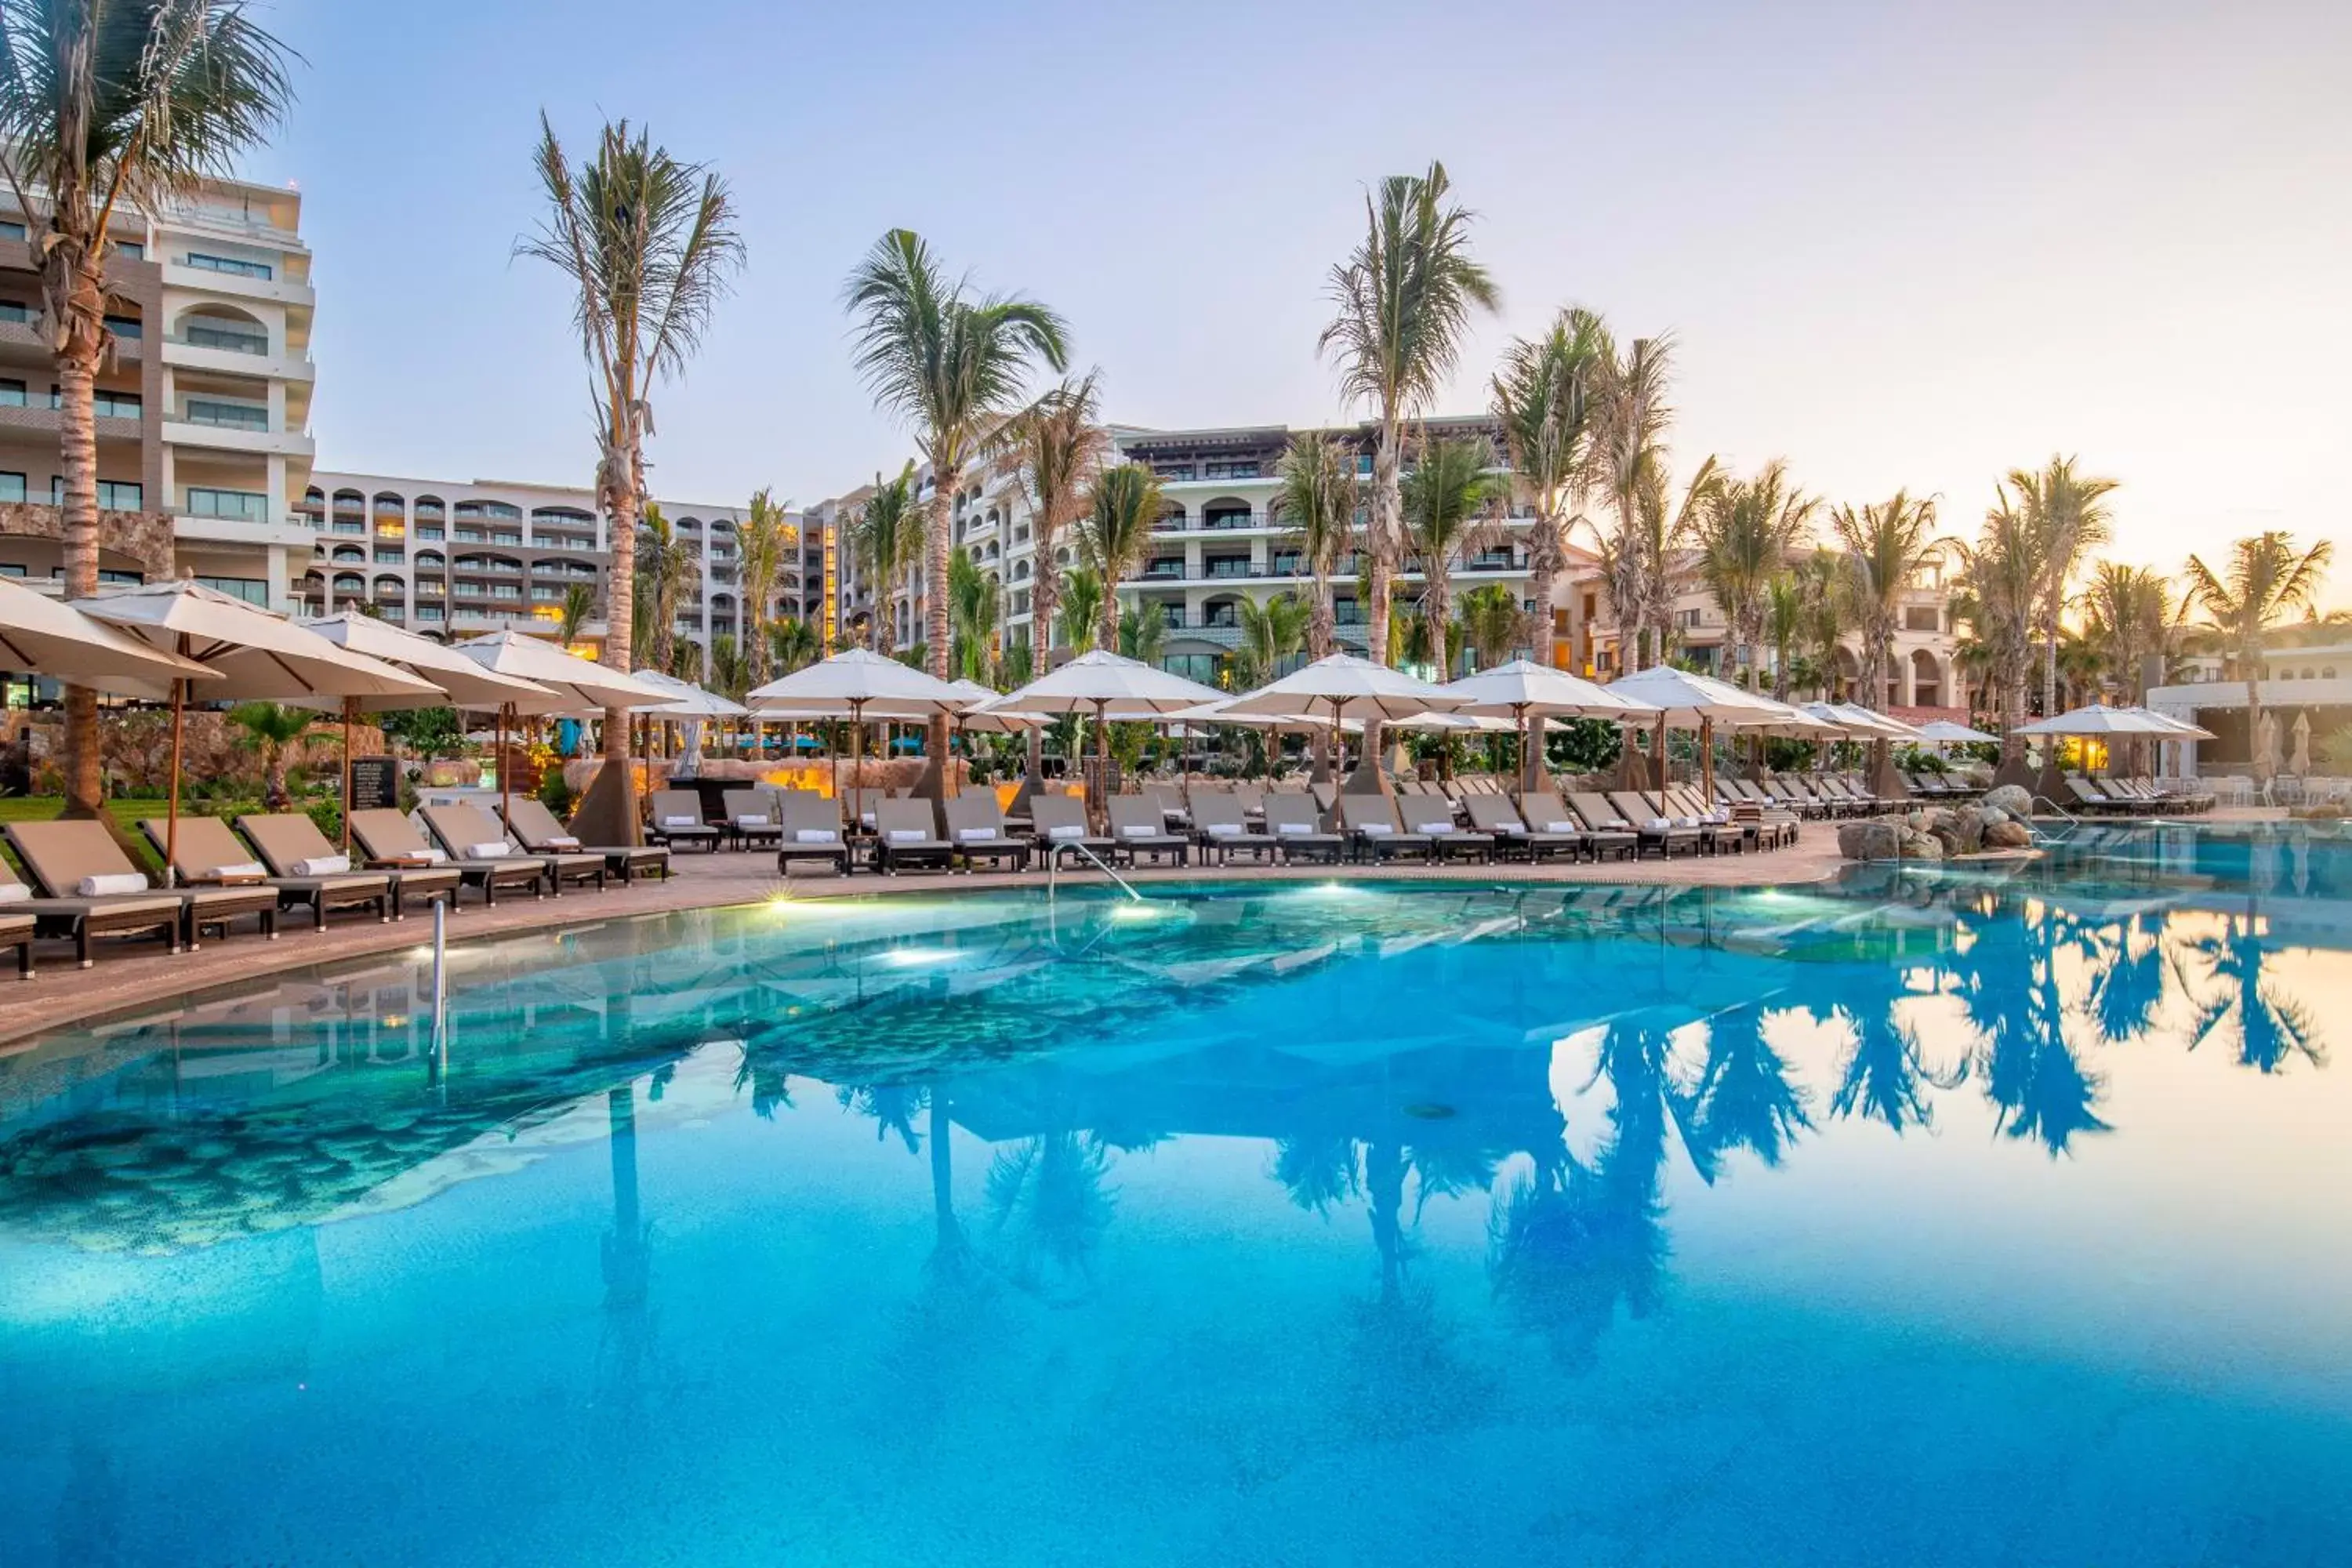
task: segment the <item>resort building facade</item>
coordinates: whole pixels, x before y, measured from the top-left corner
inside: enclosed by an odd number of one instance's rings
[[[294,506],[310,483],[315,447],[308,427],[315,372],[310,350],[315,307],[310,253],[299,237],[300,195],[292,189],[212,180],[189,199],[151,218],[125,209],[115,216],[107,281],[114,355],[98,377],[95,411],[102,573],[115,582],[184,574],[271,608],[289,608],[289,585],[311,553],[311,531]],[[37,585],[60,583],[63,485],[57,384],[37,265],[23,212],[0,195],[0,573]]]

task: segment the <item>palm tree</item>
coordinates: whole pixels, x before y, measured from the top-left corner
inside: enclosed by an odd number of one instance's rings
[[[2086,556],[2110,541],[2111,512],[2105,499],[2119,487],[2116,480],[2076,474],[2076,458],[2053,456],[2040,472],[2014,468],[2008,477],[2008,486],[2017,492],[2020,509],[2038,539],[2043,569],[2038,609],[2039,629],[2043,641],[2043,706],[2047,713],[2059,712],[2057,655],[2063,613],[2069,596],[2069,584]]]
[[[1937,560],[1939,550],[1935,537],[1936,508],[1932,498],[1913,498],[1900,489],[1888,500],[1862,507],[1841,506],[1832,516],[1832,530],[1844,551],[1848,578],[1853,587],[1864,647],[1863,667],[1864,705],[1881,711],[1886,707],[1886,684],[1903,594],[1917,573]]]
[[[1335,634],[1332,580],[1356,540],[1357,517],[1361,502],[1356,452],[1351,443],[1330,434],[1312,433],[1295,437],[1279,460],[1276,472],[1277,489],[1270,509],[1279,523],[1291,531],[1313,580],[1305,642],[1310,658],[1319,659],[1333,651]]]
[[[1819,500],[1805,496],[1788,482],[1784,462],[1775,459],[1746,481],[1727,476],[1696,513],[1693,533],[1698,557],[1697,574],[1725,615],[1730,643],[1750,689],[1758,688],[1756,652],[1761,639],[1770,586],[1784,574],[1790,555],[1805,542]]]
[[[1233,655],[1234,685],[1240,690],[1258,687],[1276,678],[1282,661],[1301,651],[1310,611],[1305,602],[1286,590],[1261,602],[1244,597],[1239,606],[1240,637]]]
[[[593,586],[585,583],[574,583],[567,585],[557,621],[559,641],[567,647],[577,641],[583,626],[593,615],[596,605]]]
[[[2136,704],[2144,701],[2147,687],[2145,662],[2149,656],[2163,652],[2175,616],[2168,582],[2154,570],[2104,560],[2095,563],[2083,599],[2087,639],[2097,649],[2103,667],[2116,677],[2124,695]]]
[[[992,647],[998,627],[1000,602],[998,585],[963,549],[950,552],[948,589],[953,642],[950,665],[956,678],[986,682],[989,678]]]
[[[763,486],[751,496],[746,517],[736,528],[749,687],[760,686],[767,681],[769,645],[764,631],[772,605],[775,583],[788,556],[799,541],[784,507],[772,500],[772,489]]]
[[[1664,571],[1666,562],[1653,558],[1643,547],[1645,515],[1656,517],[1668,459],[1664,437],[1674,412],[1665,401],[1673,342],[1666,337],[1635,341],[1622,357],[1604,331],[1596,340],[1594,428],[1591,438],[1591,487],[1599,491],[1613,520],[1613,530],[1601,539],[1603,585],[1620,626],[1620,665],[1629,671],[1644,666],[1651,575]]]
[[[947,679],[951,632],[946,587],[951,542],[949,518],[966,468],[979,455],[995,426],[1014,408],[1034,360],[1061,374],[1067,359],[1066,325],[1058,315],[1040,303],[1013,296],[970,297],[965,279],[950,279],[919,235],[895,228],[883,236],[845,285],[845,304],[855,320],[855,365],[880,408],[911,425],[934,485],[926,560],[926,633],[930,673]],[[943,797],[950,721],[942,711],[929,724],[923,792],[935,801]]]
[[[125,210],[151,214],[192,193],[206,177],[229,175],[238,155],[262,143],[290,105],[289,51],[237,5],[164,0],[0,0],[0,161],[41,274],[43,309],[58,381],[63,589],[69,599],[98,592],[100,549],[93,384],[112,350],[106,267],[115,247],[114,221]],[[67,816],[103,818],[97,693],[68,684],[63,762]]]
[[[319,715],[306,710],[264,701],[240,702],[226,714],[229,722],[245,731],[250,742],[262,752],[264,766],[264,803],[271,810],[282,810],[289,801],[287,775],[288,752],[316,722]]]
[[[765,629],[767,668],[774,674],[789,674],[814,662],[821,656],[822,641],[815,626],[804,618],[784,618],[769,623]]]
[[[1057,641],[1079,652],[1100,646],[1098,640],[1106,615],[1103,579],[1089,567],[1078,566],[1068,571],[1062,583],[1061,611],[1062,624]]]
[[[1164,657],[1167,640],[1167,620],[1156,607],[1136,605],[1118,611],[1115,647],[1123,657],[1155,665]]]
[[[657,669],[667,670],[673,663],[676,616],[687,589],[698,574],[699,562],[656,503],[645,504],[630,554],[634,575],[629,600],[644,599],[647,613],[630,626],[608,616],[607,642],[627,634],[635,638],[631,655]],[[619,583],[620,559],[617,552],[610,570],[614,583]],[[625,596],[615,588],[611,595],[616,603]]]
[[[1760,626],[1763,641],[1772,648],[1774,662],[1774,699],[1786,702],[1791,689],[1791,664],[1797,644],[1804,627],[1805,609],[1803,581],[1795,571],[1785,567],[1771,577],[1765,586]]]
[[[1504,447],[1517,479],[1531,493],[1535,517],[1529,535],[1530,594],[1541,626],[1529,636],[1539,664],[1553,664],[1553,640],[1549,630],[1555,579],[1563,566],[1573,503],[1589,483],[1594,419],[1592,384],[1607,334],[1599,316],[1574,307],[1562,310],[1542,337],[1514,341],[1491,384],[1493,416],[1502,427]]]
[[[872,490],[851,525],[851,548],[861,574],[873,583],[875,595],[876,650],[887,655],[895,643],[896,600],[901,583],[923,556],[929,530],[928,517],[918,500],[914,463],[910,459],[897,477],[886,483],[877,473]]]
[[[2044,576],[2042,537],[2005,494],[1998,489],[1996,504],[1988,510],[1974,547],[1961,549],[1963,567],[1953,608],[1956,617],[1967,622],[1982,650],[1990,685],[2000,697],[2002,767],[2011,771],[2022,766],[2025,741],[2012,732],[2028,721],[2028,683],[2036,616]]]
[[[1098,371],[1054,387],[1002,429],[1000,447],[1015,459],[1029,503],[1032,535],[1030,669],[1034,675],[1050,668],[1055,612],[1061,597],[1060,539],[1086,510],[1088,486],[1110,447],[1108,434],[1098,422]],[[1027,736],[1027,776],[1033,787],[1042,782],[1043,732],[1034,728]]]
[[[1481,586],[1466,593],[1461,601],[1459,626],[1463,638],[1474,656],[1478,668],[1491,668],[1507,660],[1519,643],[1528,622],[1511,589],[1499,584]]]
[[[1162,507],[1160,480],[1146,464],[1122,463],[1100,470],[1089,489],[1090,510],[1077,527],[1080,552],[1101,581],[1100,646],[1116,646],[1118,625],[1117,584],[1134,574]]]
[[[2254,777],[2261,785],[2270,782],[2270,763],[2260,740],[2263,713],[2260,687],[2270,630],[2294,612],[2313,609],[2335,546],[2325,538],[2299,554],[2289,533],[2278,530],[2236,541],[2222,569],[2217,572],[2193,554],[2185,567],[2190,599],[2205,613],[2210,626],[2235,652],[2247,689],[2247,734]]]
[[[1673,605],[1687,584],[1688,573],[1684,563],[1685,542],[1721,482],[1714,457],[1705,460],[1685,487],[1678,504],[1673,500],[1664,463],[1643,465],[1638,478],[1632,517],[1602,541],[1600,554],[1603,577],[1621,624],[1622,661],[1631,669],[1668,662],[1675,643]]]
[[[709,656],[709,689],[740,703],[753,684],[748,651],[732,634],[719,634],[713,638]]]
[[[1423,448],[1413,471],[1402,481],[1404,533],[1410,556],[1418,558],[1425,578],[1420,608],[1430,627],[1431,657],[1442,681],[1450,672],[1447,636],[1452,614],[1452,570],[1457,560],[1479,550],[1499,535],[1502,528],[1494,510],[1496,501],[1508,493],[1508,480],[1490,473],[1497,459],[1490,441],[1480,436],[1467,440],[1438,440]]]
[[[646,489],[644,442],[653,432],[652,389],[663,380],[680,377],[745,256],[727,184],[707,167],[679,160],[624,121],[604,125],[593,157],[575,170],[542,111],[542,136],[535,158],[548,208],[539,234],[517,242],[517,253],[545,260],[568,276],[576,290],[574,320],[588,366],[598,446],[595,488],[612,545],[604,662],[626,672],[633,658],[637,523]],[[627,753],[625,711],[608,708],[603,730],[605,767],[583,805],[593,824],[592,842],[634,844],[639,832]],[[657,645],[667,650],[667,611]]]
[[[1423,176],[1391,175],[1366,197],[1367,233],[1346,262],[1334,267],[1328,285],[1336,313],[1318,338],[1318,350],[1336,358],[1345,399],[1370,405],[1374,422],[1373,484],[1365,542],[1369,563],[1367,633],[1372,658],[1387,658],[1392,579],[1403,551],[1401,466],[1407,423],[1447,387],[1475,310],[1497,311],[1501,297],[1488,272],[1470,256],[1468,238],[1474,214],[1450,200],[1450,182],[1442,163],[1433,161]],[[1377,721],[1366,723],[1363,752],[1366,767],[1377,773],[1381,744]]]

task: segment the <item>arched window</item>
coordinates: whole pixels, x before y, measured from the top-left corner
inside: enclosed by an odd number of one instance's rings
[[[332,552],[332,560],[337,563],[358,563],[365,560],[365,552],[356,546],[339,546]]]
[[[446,566],[446,559],[439,552],[425,551],[419,552],[415,559],[415,564],[420,570],[443,570]]]
[[[380,575],[374,579],[373,593],[377,600],[400,599],[405,596],[405,585],[400,578],[389,575]]]
[[[365,591],[365,579],[357,574],[338,574],[333,580],[333,587],[336,594],[363,595]]]

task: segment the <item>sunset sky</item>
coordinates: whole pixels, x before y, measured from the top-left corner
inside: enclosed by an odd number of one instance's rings
[[[850,374],[840,282],[885,227],[913,226],[983,286],[1033,293],[1069,317],[1079,364],[1102,366],[1113,420],[1173,426],[1324,422],[1342,416],[1331,370],[1314,356],[1328,271],[1357,237],[1367,183],[1443,158],[1479,219],[1475,245],[1505,289],[1505,313],[1479,328],[1445,411],[1478,408],[1499,347],[1571,300],[1600,310],[1625,335],[1672,331],[1679,343],[1677,457],[1750,466],[1780,455],[1810,490],[1857,502],[1905,487],[1939,496],[1948,527],[1972,533],[2001,472],[2063,451],[2120,480],[2118,556],[2166,565],[2262,527],[2352,539],[2340,482],[2351,424],[2352,7],[2304,4],[1714,5],[961,5],[884,1],[806,10],[727,0],[651,8],[601,0],[418,0],[399,8],[280,0],[270,20],[308,58],[293,124],[250,173],[301,184],[320,288],[315,430],[324,468],[584,483],[592,464],[586,395],[561,278],[509,252],[538,214],[529,157],[541,106],[583,152],[604,114],[644,120],[675,153],[715,164],[734,185],[751,261],[687,380],[657,395],[656,492],[718,502],[767,484],[803,502],[842,491],[908,450]],[[2352,602],[2352,560],[2330,597]]]

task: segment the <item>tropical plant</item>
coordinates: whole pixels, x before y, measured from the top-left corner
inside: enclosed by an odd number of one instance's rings
[[[457,710],[447,707],[428,708],[389,711],[378,717],[379,727],[388,739],[404,742],[419,759],[431,760],[454,754],[464,742],[464,728]]]
[[[1917,574],[1937,559],[1938,548],[1935,534],[1936,507],[1931,498],[1912,498],[1903,489],[1885,501],[1863,507],[1841,506],[1832,516],[1832,530],[1843,549],[1863,647],[1863,705],[1874,710],[1885,710],[1894,637],[1901,612],[1901,596]]]
[[[0,0],[0,161],[39,273],[45,332],[58,381],[63,591],[68,598],[89,597],[98,590],[100,547],[94,387],[114,348],[107,274],[118,215],[159,213],[209,177],[229,175],[238,155],[262,143],[290,105],[289,51],[239,5],[173,0]],[[67,685],[62,767],[68,816],[100,816],[103,791],[96,691]]]
[[[1573,505],[1590,482],[1594,416],[1593,384],[1608,333],[1599,316],[1574,307],[1562,310],[1542,337],[1514,341],[1491,384],[1492,408],[1514,476],[1530,495],[1535,515],[1528,535],[1531,597],[1544,626],[1529,636],[1538,663],[1553,664],[1553,641],[1549,628],[1556,578],[1562,569]]]
[[[1311,611],[1306,603],[1286,590],[1261,601],[1244,597],[1238,605],[1239,637],[1232,657],[1233,678],[1235,688],[1248,690],[1276,679],[1283,660],[1301,652]]]
[[[1492,583],[1468,591],[1461,600],[1459,626],[1464,642],[1474,656],[1477,668],[1487,668],[1507,661],[1520,644],[1528,622],[1510,587]]]
[[[1482,437],[1435,441],[1422,448],[1413,470],[1402,481],[1404,535],[1411,558],[1417,558],[1425,578],[1420,606],[1429,627],[1430,657],[1443,680],[1451,669],[1446,638],[1452,617],[1452,573],[1456,563],[1501,535],[1501,524],[1495,504],[1508,494],[1508,481],[1488,472],[1496,466],[1496,455],[1489,440]]]
[[[1167,624],[1165,616],[1156,606],[1130,605],[1118,613],[1115,649],[1124,657],[1155,665],[1164,657],[1167,641]]]
[[[762,487],[751,496],[746,516],[736,528],[739,577],[749,686],[760,686],[769,679],[769,643],[764,631],[773,606],[775,584],[788,557],[797,547],[798,536],[784,507],[773,500],[771,488]]]
[[[589,370],[598,450],[595,488],[612,543],[604,661],[618,670],[630,669],[635,650],[637,524],[646,492],[644,441],[653,433],[652,388],[682,374],[745,255],[727,184],[715,172],[677,159],[624,121],[604,125],[593,157],[574,169],[544,112],[535,162],[548,207],[541,229],[517,244],[517,253],[545,260],[563,273],[575,288],[574,322]],[[625,710],[607,709],[603,728],[605,762],[625,763],[628,723]],[[670,610],[664,606],[655,648],[667,656]],[[626,813],[626,831],[635,832],[634,809]]]
[[[1160,481],[1148,465],[1123,462],[1100,470],[1089,488],[1089,510],[1077,528],[1080,552],[1105,587],[1100,606],[1100,646],[1115,646],[1117,635],[1117,584],[1134,574],[1162,507]]]
[[[593,615],[596,605],[593,586],[585,583],[572,583],[566,587],[557,620],[559,642],[568,646],[577,641],[583,626]]]
[[[2290,535],[2282,531],[2268,531],[2236,541],[2219,572],[2193,554],[2185,567],[2191,600],[2202,610],[2211,629],[2234,651],[2247,690],[2247,731],[2253,772],[2258,783],[2268,784],[2272,772],[2268,754],[2260,741],[2263,715],[2260,689],[2270,632],[2293,613],[2313,608],[2333,555],[2333,541],[2323,539],[2299,553]]]
[[[1697,574],[1724,614],[1736,664],[1751,690],[1759,688],[1756,653],[1762,637],[1771,586],[1785,576],[1790,555],[1807,542],[1811,519],[1820,503],[1789,483],[1784,462],[1775,459],[1748,480],[1726,476],[1696,510],[1692,536],[1697,557]]]
[[[699,575],[699,563],[689,545],[682,540],[657,504],[646,502],[639,518],[634,550],[629,552],[634,574],[631,605],[642,601],[646,612],[626,626],[608,615],[607,642],[626,633],[634,637],[633,658],[665,671],[674,663],[675,623],[687,592]],[[622,564],[618,551],[610,568],[614,582],[618,583]],[[622,596],[616,590],[612,596],[617,605]]]
[[[2038,630],[2043,644],[2043,703],[2046,712],[2057,713],[2058,651],[2062,622],[2073,579],[2087,555],[2109,542],[2111,513],[2105,499],[2119,487],[2116,480],[2077,474],[2074,458],[2053,456],[2040,471],[2012,469],[2006,483],[2018,496],[2017,505],[2036,537],[2043,571],[2037,607]]]
[[[227,711],[226,721],[245,731],[247,742],[262,753],[264,771],[264,803],[269,810],[284,810],[290,799],[287,778],[289,754],[319,718],[309,710],[262,701],[239,703]]]
[[[1612,521],[1612,529],[1601,536],[1600,553],[1603,588],[1619,625],[1620,667],[1632,671],[1663,660],[1665,627],[1660,626],[1656,649],[1651,647],[1649,610],[1657,595],[1654,581],[1667,571],[1668,560],[1652,547],[1665,542],[1660,527],[1668,459],[1664,435],[1674,414],[1666,399],[1673,346],[1670,337],[1635,340],[1622,356],[1604,330],[1596,335],[1595,391],[1589,488],[1598,492]]]
[[[953,644],[950,666],[955,678],[988,682],[1000,616],[1001,600],[998,584],[962,548],[950,552],[948,588]]]
[[[896,478],[885,482],[879,474],[850,527],[852,552],[861,575],[872,583],[875,595],[874,621],[876,651],[889,654],[895,642],[896,600],[903,584],[925,553],[930,523],[918,500],[915,467],[910,459]]]
[[[753,684],[748,651],[734,635],[722,633],[713,637],[708,658],[708,689],[740,703]]]
[[[765,628],[765,641],[767,645],[767,668],[772,676],[791,673],[816,661],[822,652],[822,640],[816,627],[805,618],[785,617],[769,623]]]
[[[1953,605],[1955,617],[1969,625],[1989,684],[1999,696],[2003,764],[2014,764],[2022,755],[2025,741],[2012,732],[2028,721],[2028,684],[2036,617],[2045,574],[2042,537],[2005,493],[1998,491],[1996,504],[1987,511],[1975,545],[1959,550],[1963,564]]]
[[[926,640],[933,676],[947,679],[950,642],[950,608],[945,592],[951,543],[948,517],[968,465],[980,455],[990,434],[1017,405],[1032,363],[1043,363],[1058,374],[1066,365],[1066,327],[1060,316],[1038,302],[1012,296],[971,297],[966,279],[950,278],[920,236],[895,228],[883,236],[846,281],[844,302],[854,320],[855,364],[879,408],[910,425],[933,481],[932,516],[926,538]],[[936,800],[944,794],[949,721],[942,711],[929,724],[924,791]]]
[[[1803,582],[1796,572],[1784,566],[1767,582],[1763,595],[1760,626],[1763,642],[1772,649],[1774,674],[1773,696],[1780,700],[1787,700],[1791,690],[1792,660],[1806,621]]]
[[[1390,647],[1392,580],[1403,552],[1401,467],[1407,424],[1448,386],[1475,310],[1497,311],[1500,294],[1486,269],[1469,254],[1471,211],[1450,200],[1450,182],[1442,163],[1433,161],[1424,175],[1391,175],[1366,197],[1366,234],[1346,262],[1334,267],[1328,285],[1336,313],[1318,338],[1318,351],[1333,356],[1347,401],[1370,406],[1374,426],[1372,492],[1364,535],[1369,647],[1375,660],[1385,659]],[[1381,745],[1377,721],[1366,724],[1363,754],[1369,763],[1377,758]]]
[[[1025,669],[1041,670],[1049,668],[1062,583],[1060,541],[1084,513],[1092,479],[1110,448],[1108,432],[1098,423],[1099,372],[1089,372],[1085,377],[1061,382],[1001,428],[996,447],[1015,461],[1029,506],[1032,540],[1031,622]],[[1026,738],[1027,771],[1031,780],[1042,780],[1043,732],[1033,728]]]
[[[2125,696],[2135,704],[2146,700],[2146,660],[2165,651],[2172,631],[2175,614],[2168,580],[2154,570],[2104,560],[2096,563],[2083,595],[2085,639],[2096,649],[2102,668],[2115,677]]]
[[[1078,652],[1097,647],[1106,614],[1103,578],[1089,567],[1080,566],[1069,569],[1063,578],[1060,611],[1062,624],[1055,641]]]
[[[1335,634],[1332,581],[1357,540],[1357,518],[1362,503],[1356,449],[1351,442],[1328,433],[1309,433],[1294,437],[1279,460],[1276,471],[1277,489],[1271,506],[1274,517],[1297,544],[1312,579],[1305,642],[1310,658],[1319,659],[1333,651]]]

